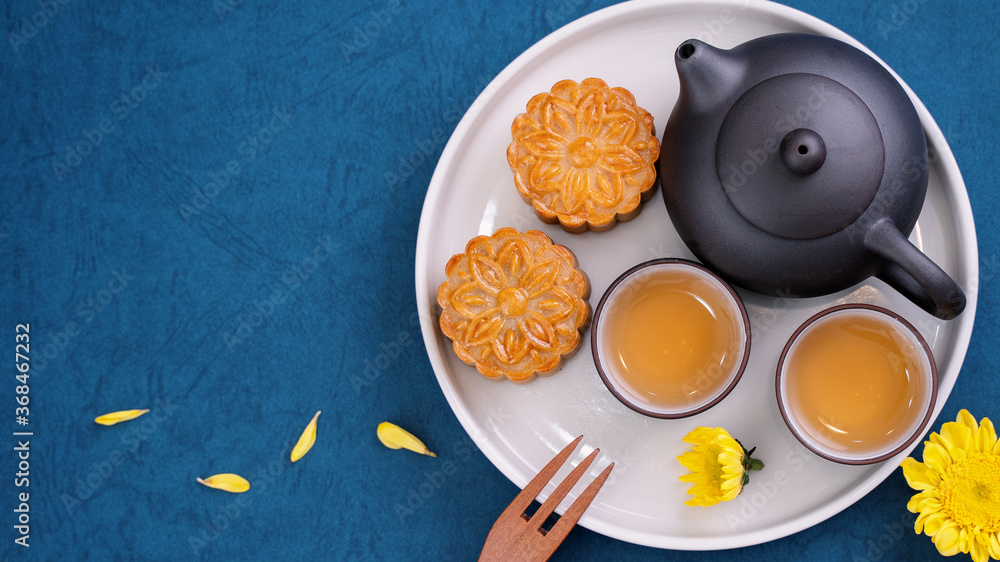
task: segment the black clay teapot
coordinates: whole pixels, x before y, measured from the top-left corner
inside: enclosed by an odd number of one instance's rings
[[[902,87],[882,65],[859,50],[840,41],[822,36],[789,33],[762,37],[725,51],[696,40],[684,41],[674,53],[680,80],[680,94],[664,131],[660,161],[662,193],[673,224],[692,253],[731,282],[757,293],[798,297],[820,296],[841,290],[876,276],[936,317],[949,319],[961,314],[966,302],[962,289],[945,272],[907,240],[924,202],[928,179],[928,150],[919,116]]]

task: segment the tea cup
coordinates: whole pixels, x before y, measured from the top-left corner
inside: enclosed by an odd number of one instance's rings
[[[779,358],[776,373],[776,393],[780,413],[790,431],[804,446],[823,458],[843,464],[860,465],[884,461],[902,452],[923,434],[934,409],[937,393],[937,371],[932,352],[921,334],[899,314],[878,306],[865,304],[844,304],[825,309],[809,318],[789,338]]]
[[[731,286],[703,265],[685,259],[663,258],[642,263],[621,274],[605,292],[595,310],[591,334],[593,358],[600,377],[610,392],[624,405],[641,414],[656,418],[682,418],[705,411],[718,403],[733,390],[743,373],[749,358],[751,334],[747,312],[739,296]]]

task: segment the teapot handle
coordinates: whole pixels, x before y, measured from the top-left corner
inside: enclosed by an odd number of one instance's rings
[[[934,262],[911,243],[889,219],[881,219],[866,231],[864,242],[866,248],[889,261],[886,266],[877,276],[927,312],[939,318],[949,320],[958,316],[966,307],[966,297],[960,286]]]

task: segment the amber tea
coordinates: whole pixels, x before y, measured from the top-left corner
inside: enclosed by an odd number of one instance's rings
[[[801,332],[785,356],[781,370],[785,409],[803,436],[831,454],[849,459],[874,457],[897,448],[908,439],[921,424],[928,410],[928,403],[933,398],[930,360],[922,342],[908,329],[893,317],[868,309],[846,309],[820,318]]]
[[[619,392],[628,394],[627,399],[640,407],[657,411],[686,411],[710,402],[733,381],[744,359],[747,334],[741,309],[729,289],[705,271],[689,265],[671,264],[672,267],[650,268],[627,280],[628,285],[619,289],[613,304],[604,311],[599,325],[604,367],[616,379]]]

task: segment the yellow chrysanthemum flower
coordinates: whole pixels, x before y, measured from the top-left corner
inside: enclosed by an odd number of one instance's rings
[[[694,484],[687,492],[694,497],[686,501],[685,505],[698,506],[711,506],[723,501],[729,501],[738,496],[749,481],[748,471],[762,469],[764,465],[761,461],[751,458],[752,451],[748,451],[723,428],[698,427],[686,435],[683,441],[693,445],[693,449],[676,458],[691,472],[678,478],[682,481]]]
[[[906,506],[909,511],[918,514],[915,524],[915,532],[930,536],[941,555],[950,556],[960,553],[969,553],[975,562],[984,562],[989,559],[1000,560],[1000,444],[992,422],[986,417],[979,424],[968,411],[963,409],[958,414],[957,421],[944,423],[939,434],[934,432],[924,444],[923,463],[909,457],[902,462],[903,473],[910,487],[921,492],[913,496]]]

